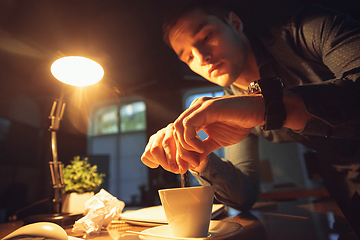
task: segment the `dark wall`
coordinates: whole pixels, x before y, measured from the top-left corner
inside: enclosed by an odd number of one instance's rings
[[[51,213],[52,187],[48,162],[52,160],[50,150],[50,132],[42,128],[38,128],[16,121],[12,120],[5,134],[2,135],[0,142],[0,209],[2,209],[1,221],[5,221],[10,215],[17,214],[18,219],[30,214],[39,213]],[[64,131],[58,134],[58,141],[59,161],[68,162],[76,155],[86,154],[86,135],[67,132],[65,127]],[[27,207],[39,201],[44,201],[37,206],[27,209]]]

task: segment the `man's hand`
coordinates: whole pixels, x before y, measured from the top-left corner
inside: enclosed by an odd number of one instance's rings
[[[230,96],[214,98],[200,98],[194,101],[188,110],[184,111],[174,123],[176,138],[183,150],[197,152],[196,158],[191,160],[201,162],[212,152],[220,148],[238,143],[247,137],[253,127],[258,126],[263,124],[264,114],[264,101],[261,95],[248,95],[244,96]],[[209,137],[202,142],[197,136],[197,133],[202,129]]]
[[[143,154],[141,159],[144,164],[151,168],[155,168],[160,165],[166,170],[175,173],[185,173],[189,168],[200,173],[205,167],[210,153],[220,148],[238,143],[247,137],[253,127],[263,124],[264,114],[264,101],[261,95],[252,95],[250,96],[231,96],[216,98],[201,98],[194,101],[188,110],[184,111],[175,122],[160,130],[155,134],[151,136]],[[199,138],[197,134],[202,129],[209,137],[203,141]]]
[[[187,150],[183,149],[179,143],[177,143],[174,134],[174,126],[171,122],[167,127],[160,130],[155,134],[151,136],[143,154],[141,158],[142,162],[146,165],[151,168],[156,168],[160,165],[166,170],[175,173],[185,173],[189,167],[196,168],[199,164],[195,153]]]

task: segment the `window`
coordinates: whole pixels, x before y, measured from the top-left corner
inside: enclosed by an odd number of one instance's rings
[[[141,131],[146,129],[146,108],[145,103],[141,101],[142,102],[136,102],[128,104],[122,106],[120,110],[120,117],[121,119],[120,124],[120,128],[122,133],[126,132],[135,131]]]
[[[92,157],[101,156],[106,156],[108,160],[108,173],[106,177],[108,178],[108,191],[114,196],[126,203],[137,203],[141,198],[140,186],[148,187],[148,168],[140,160],[147,142],[146,131],[146,106],[140,97],[114,99],[97,103],[92,106],[90,115],[91,119],[88,131],[88,145],[87,154]]]
[[[93,137],[94,136],[113,134],[124,133],[135,131],[142,131],[146,130],[146,104],[142,101],[137,101],[126,104],[114,103],[109,106],[105,106],[98,108],[93,116],[93,123],[92,129],[88,129],[92,132]]]
[[[94,130],[94,135],[98,135],[115,134],[119,132],[118,122],[119,122],[118,106],[117,105],[113,105],[108,107],[102,108],[97,111],[94,117],[95,118],[95,122],[93,132]]]

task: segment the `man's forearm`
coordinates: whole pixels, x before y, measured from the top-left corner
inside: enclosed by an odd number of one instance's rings
[[[283,100],[284,102],[287,115],[286,119],[283,125],[284,127],[289,128],[293,130],[300,130],[304,127],[306,123],[312,116],[306,111],[305,107],[301,98],[297,92],[293,90],[285,90],[284,93]]]

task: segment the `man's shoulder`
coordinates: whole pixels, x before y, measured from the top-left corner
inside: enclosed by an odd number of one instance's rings
[[[326,29],[330,31],[335,22],[335,24],[339,24],[348,16],[345,14],[337,11],[314,3],[310,3],[301,6],[294,11],[291,15],[272,25],[257,29],[251,34],[249,35],[251,39],[260,39],[262,43],[266,46],[271,46],[280,40],[287,42],[293,38],[294,42],[297,36],[303,37],[303,35],[298,35],[307,30],[312,29],[316,30],[321,31],[322,28],[317,26],[327,26]]]
[[[296,10],[293,15],[292,21],[297,22],[301,22],[305,20],[315,21],[317,19],[331,18],[336,15],[347,15],[338,11],[315,3],[310,3],[308,4],[303,5]]]

